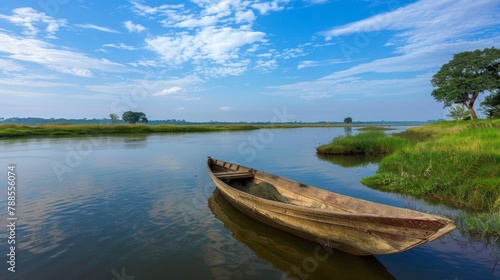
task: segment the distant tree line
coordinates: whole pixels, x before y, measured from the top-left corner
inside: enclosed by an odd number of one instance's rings
[[[112,119],[108,116],[108,118],[95,119],[97,118],[89,119],[85,118],[81,119],[51,118],[40,118],[30,117],[22,118],[18,117],[3,119],[0,118],[0,124],[23,124],[32,126],[40,124],[112,124]],[[242,121],[236,122],[220,121],[198,122],[190,122],[183,119],[167,119],[165,120],[148,120],[148,125],[160,125],[164,124],[179,125],[201,125],[205,124],[218,125],[244,124],[251,125],[260,125],[273,124],[270,122],[246,122]],[[440,120],[428,120],[426,121],[357,121],[351,123],[358,125],[387,123],[396,124],[423,124],[438,121]],[[311,122],[295,121],[288,122],[280,122],[280,124],[341,124],[346,122],[322,121]],[[115,124],[121,124],[126,123],[120,119],[116,119]]]

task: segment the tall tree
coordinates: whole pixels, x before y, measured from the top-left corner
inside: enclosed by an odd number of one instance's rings
[[[440,70],[434,75],[431,81],[432,85],[437,88],[430,93],[437,101],[444,102],[444,107],[449,107],[455,104],[462,104],[470,111],[472,118],[477,119],[477,115],[473,107],[476,100],[480,93],[494,91],[500,88],[500,50],[493,47],[482,50],[468,51],[460,53],[454,55],[452,60],[442,66]]]
[[[123,113],[122,118],[125,121],[131,124],[135,124],[139,122],[145,123],[147,124],[148,123],[148,119],[147,119],[145,114],[141,112],[136,112],[128,111]]]
[[[111,120],[112,124],[115,124],[119,117],[119,116],[113,113],[109,115],[109,116]]]
[[[345,118],[344,119],[344,123],[348,124],[352,123],[352,118],[351,117],[347,117]]]

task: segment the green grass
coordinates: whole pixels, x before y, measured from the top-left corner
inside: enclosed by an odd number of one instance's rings
[[[30,137],[43,136],[90,136],[132,134],[167,133],[207,132],[235,130],[247,130],[258,129],[258,127],[250,125],[158,125],[152,126],[141,124],[117,124],[113,125],[105,124],[81,125],[61,124],[41,125],[33,126],[9,124],[0,125],[0,138]]]
[[[357,128],[357,130],[362,131],[380,131],[391,130],[395,130],[395,128],[392,128],[380,126],[365,126],[367,127],[363,127]]]
[[[486,233],[500,235],[500,179],[500,120],[477,120],[475,121],[449,122],[442,122],[411,129],[407,132],[397,136],[406,138],[410,144],[398,150],[381,161],[378,171],[374,176],[366,177],[361,180],[364,185],[386,191],[402,193],[442,203],[452,207],[461,208],[476,214],[465,219],[471,230]]]
[[[316,148],[319,154],[344,155],[375,155],[388,154],[394,152],[394,151],[407,145],[407,140],[400,137],[394,137],[386,135],[382,132],[378,131],[361,132],[353,136],[343,136],[335,138],[331,143],[320,146]]]

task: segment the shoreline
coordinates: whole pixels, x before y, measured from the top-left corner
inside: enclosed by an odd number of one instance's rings
[[[365,129],[387,127],[406,126],[417,126],[417,124],[407,124],[403,123],[391,124],[346,124],[300,123],[280,123],[258,124],[247,123],[237,124],[208,124],[190,125],[161,124],[157,125],[135,124],[43,124],[31,126],[24,124],[0,124],[0,139],[34,138],[43,137],[70,137],[93,136],[122,135],[143,135],[163,133],[181,133],[204,132],[236,131],[253,130],[266,128],[271,129],[298,128],[307,127],[343,127],[357,129]]]
[[[343,155],[363,154],[384,155],[375,174],[361,179],[361,183],[370,188],[393,193],[398,193],[424,199],[431,202],[443,204],[452,208],[463,210],[462,214],[456,218],[467,233],[500,237],[500,120],[491,120],[452,121],[440,122],[416,127],[390,135],[377,134],[373,132],[363,132],[353,136],[338,137],[331,142],[317,147],[318,154]]]

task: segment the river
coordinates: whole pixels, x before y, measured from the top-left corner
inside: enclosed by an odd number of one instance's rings
[[[318,158],[314,147],[329,142],[336,136],[357,132],[336,128],[294,128],[290,129],[263,129],[254,131],[69,138],[43,138],[0,140],[1,175],[0,206],[2,219],[0,253],[4,256],[0,266],[0,279],[278,279],[491,279],[500,277],[500,247],[477,240],[472,240],[456,230],[437,240],[398,254],[370,257],[357,257],[323,248],[318,245],[284,233],[249,219],[238,212],[217,193],[206,169],[206,156],[241,164],[343,194],[381,203],[455,217],[459,211],[405,196],[372,190],[359,183],[360,178],[373,174],[379,165],[375,159]],[[9,216],[7,194],[9,166],[15,166],[15,213]]]

